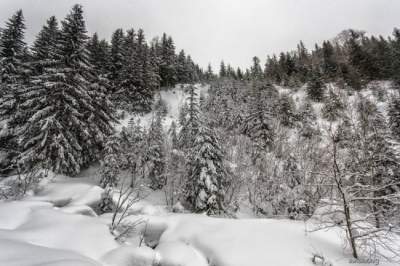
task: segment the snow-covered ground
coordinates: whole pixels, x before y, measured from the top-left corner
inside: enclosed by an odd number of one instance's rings
[[[136,236],[144,235],[144,241],[149,247],[143,244],[139,248],[137,241],[133,241],[134,236],[127,241],[130,245],[118,243],[110,233],[108,228],[111,218],[109,214],[97,216],[90,206],[95,206],[101,197],[102,189],[84,178],[75,178],[56,177],[30,196],[20,201],[6,202],[0,203],[0,265],[26,266],[41,265],[63,266],[68,265],[113,265],[118,266],[135,265],[201,266],[205,265],[228,266],[241,266],[245,265],[260,266],[270,265],[281,266],[313,265],[311,261],[313,254],[322,255],[335,266],[350,265],[351,257],[348,250],[343,243],[341,232],[334,229],[309,233],[312,224],[299,221],[266,219],[233,219],[211,218],[201,214],[177,214],[164,211],[149,212],[142,206],[151,206],[155,209],[164,210],[162,194],[156,191],[143,201],[137,203],[135,214],[129,215],[128,220],[133,221],[143,219],[147,223],[139,225]],[[382,262],[379,265],[395,265]]]
[[[325,258],[324,265],[321,261],[318,265],[346,266],[353,265],[349,248],[344,244],[342,232],[335,228],[311,233],[313,226],[311,221],[307,222],[277,219],[257,219],[249,213],[237,215],[246,219],[211,218],[201,214],[181,214],[168,212],[162,191],[155,191],[132,206],[127,221],[135,222],[141,219],[146,222],[140,224],[124,244],[119,243],[110,232],[111,214],[97,215],[94,210],[100,201],[103,189],[98,186],[97,168],[94,166],[84,171],[76,178],[57,176],[43,180],[38,188],[20,201],[0,202],[0,266],[34,266],[38,265],[55,266],[84,266],[93,265],[116,266],[250,266],[303,266],[314,265],[311,260],[315,253]],[[165,127],[178,118],[179,110],[187,96],[179,86],[174,89],[160,92],[162,99],[167,103],[168,111]],[[279,88],[281,93],[290,93],[296,103],[305,97],[304,88],[292,92],[284,88]],[[140,117],[143,125],[147,126],[151,120],[151,114]],[[208,86],[195,85],[198,93],[206,93]],[[118,127],[126,126],[131,117],[127,116]],[[393,266],[399,264],[380,261],[379,265]],[[373,97],[370,92],[366,90],[366,96]],[[370,263],[356,265],[371,265]],[[320,108],[314,104],[315,109]]]

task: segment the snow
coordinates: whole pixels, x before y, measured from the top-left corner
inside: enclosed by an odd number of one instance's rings
[[[183,106],[187,99],[188,95],[186,90],[189,85],[176,85],[174,88],[160,91],[156,98],[160,97],[166,104],[168,112],[163,122],[164,129],[167,130],[170,126],[173,121],[177,122],[178,120],[180,108]],[[134,118],[135,120],[140,119],[141,126],[145,128],[149,127],[153,118],[153,113],[150,113],[142,115],[137,115],[127,114],[125,118],[119,121],[120,122],[116,127],[117,131],[121,131],[122,127],[127,127],[130,119]],[[201,94],[206,95],[209,87],[208,85],[195,84],[195,91],[199,97]]]
[[[160,253],[163,262],[171,262],[165,265],[201,265],[240,266],[244,265],[261,266],[269,265],[280,266],[301,266],[313,265],[311,261],[313,254],[322,254],[326,260],[333,262],[333,265],[339,266],[351,265],[350,249],[343,247],[342,231],[334,229],[309,233],[309,225],[299,221],[268,219],[242,219],[238,220],[217,218],[211,218],[203,215],[185,214],[176,214],[163,217],[147,216],[148,223],[145,230],[152,233],[145,236],[153,245],[157,243],[156,251]],[[396,265],[381,261],[379,265]]]
[[[58,266],[99,266],[102,265],[95,261],[85,257],[75,252],[64,250],[54,249],[9,239],[0,239],[0,265],[9,266],[28,266],[35,265]]]
[[[160,258],[158,253],[152,249],[148,247],[140,247],[136,248],[131,246],[121,246],[111,251],[104,256],[101,260],[108,266],[146,266],[159,265]]]
[[[28,197],[24,200],[33,201],[43,201],[52,203],[57,206],[62,207],[67,206],[74,206],[85,205],[92,206],[97,204],[101,199],[101,195],[104,190],[98,186],[91,184],[94,182],[89,179],[75,178],[71,178],[62,176],[58,176],[48,183],[46,183],[39,188],[36,192],[35,196]]]

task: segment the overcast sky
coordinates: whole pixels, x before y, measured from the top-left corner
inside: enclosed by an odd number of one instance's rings
[[[47,18],[53,14],[62,19],[74,3],[81,3],[85,10],[87,26],[90,33],[98,32],[101,37],[109,39],[112,32],[117,28],[143,28],[149,39],[164,32],[172,35],[178,49],[185,49],[201,66],[205,66],[210,62],[216,67],[222,58],[234,66],[248,67],[253,56],[258,55],[264,63],[266,55],[294,49],[299,40],[303,40],[309,48],[316,42],[332,38],[343,29],[352,28],[365,30],[371,34],[390,35],[394,27],[400,27],[400,0],[394,0],[0,0],[0,25],[18,9],[23,9],[28,27],[26,37],[28,42],[31,42]]]

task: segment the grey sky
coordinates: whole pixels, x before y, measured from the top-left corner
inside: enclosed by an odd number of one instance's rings
[[[101,37],[109,39],[112,31],[119,27],[127,29],[131,27],[144,29],[148,39],[166,32],[173,36],[178,49],[184,48],[201,66],[206,66],[210,62],[216,67],[222,58],[234,66],[246,67],[250,64],[252,56],[258,55],[264,63],[267,54],[271,54],[294,49],[299,40],[303,40],[309,48],[316,42],[332,38],[343,29],[352,28],[365,30],[371,34],[390,35],[394,27],[400,27],[400,0],[395,0],[0,0],[0,25],[19,8],[23,9],[28,26],[27,35],[27,41],[31,42],[47,18],[53,14],[62,19],[74,3],[81,3],[85,9],[86,19],[89,32],[98,32]]]

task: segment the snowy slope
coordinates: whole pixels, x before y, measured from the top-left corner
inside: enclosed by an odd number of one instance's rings
[[[186,90],[189,85],[176,85],[173,89],[163,90],[157,95],[155,95],[156,100],[160,98],[166,103],[168,111],[166,117],[163,122],[165,129],[168,129],[173,121],[177,122],[178,118],[180,109],[186,101],[188,96]],[[140,119],[142,127],[148,128],[155,113],[151,112],[143,115],[135,115],[127,114],[125,118],[119,121],[119,124],[115,126],[119,132],[122,128],[127,126],[130,119],[132,118],[136,119]],[[202,94],[206,94],[209,88],[208,85],[195,84],[195,91],[199,97]]]

